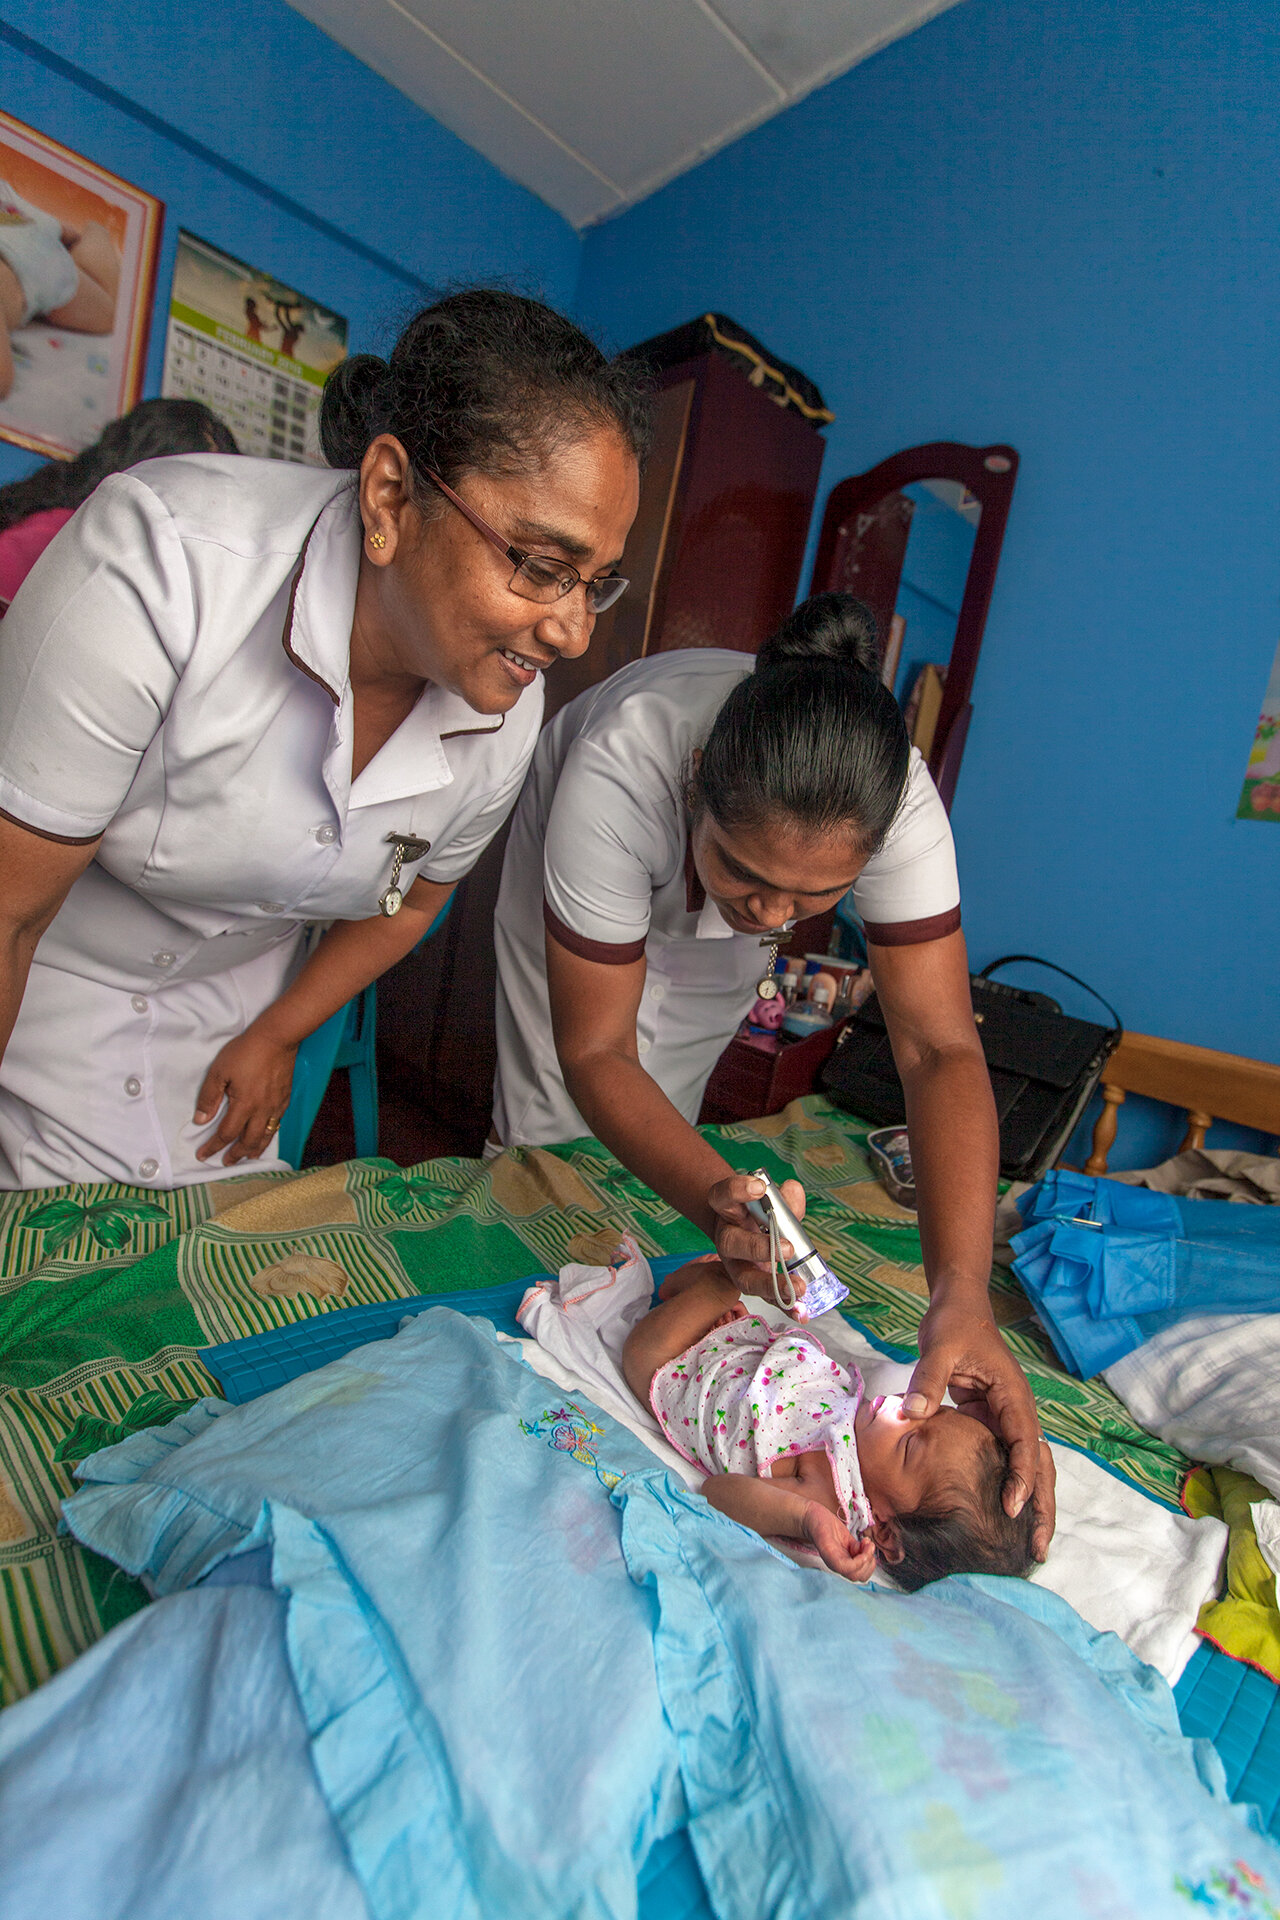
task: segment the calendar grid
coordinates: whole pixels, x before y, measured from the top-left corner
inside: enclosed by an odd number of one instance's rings
[[[242,455],[323,466],[319,437],[319,412],[325,378],[346,353],[346,321],[287,287],[191,235],[182,232],[175,268],[161,394],[205,403],[234,434]]]

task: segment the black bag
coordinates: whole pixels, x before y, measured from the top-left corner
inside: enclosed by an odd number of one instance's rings
[[[1111,1005],[1072,973],[1034,956],[1010,955],[991,963],[970,981],[974,1013],[993,1088],[999,1125],[1001,1174],[1011,1179],[1036,1180],[1049,1170],[1065,1146],[1124,1031]],[[823,1091],[838,1105],[878,1125],[902,1124],[906,1109],[883,1018],[874,995],[850,1018],[818,1079]],[[1113,1015],[1115,1026],[1108,1029],[1064,1014],[1051,997],[992,981],[989,974],[1016,961],[1049,967],[1087,990]]]

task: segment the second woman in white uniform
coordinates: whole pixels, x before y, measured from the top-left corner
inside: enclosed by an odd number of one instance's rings
[[[997,1332],[987,1295],[999,1146],[991,1090],[972,1015],[953,843],[945,811],[890,694],[879,684],[871,616],[848,595],[825,594],[803,604],[755,658],[713,649],[661,654],[635,663],[568,705],[542,733],[512,826],[496,916],[498,1063],[493,1130],[503,1146],[548,1144],[590,1133],[713,1240],[750,1290],[765,1291],[764,1242],[744,1209],[759,1184],[735,1172],[694,1125],[708,1076],[772,967],[771,934],[834,905],[851,887],[866,929],[871,967],[905,1091],[930,1296],[911,1406],[931,1413],[949,1387],[998,1426],[1012,1451],[1008,1500],[1016,1507],[1036,1489],[1041,1551],[1052,1527],[1052,1467],[1024,1375]],[[802,1210],[804,1192],[792,1182],[788,1197]]]
[[[617,562],[636,506],[644,411],[633,380],[559,314],[513,295],[478,290],[446,298],[410,323],[387,364],[364,355],[341,368],[326,391],[321,432],[331,471],[215,456],[156,461],[104,482],[40,558],[0,628],[0,1048],[0,1189],[102,1179],[167,1185],[218,1177],[248,1158],[271,1165],[299,1041],[419,941],[513,805],[542,719],[541,670],[586,648],[593,611],[618,595]],[[301,967],[305,927],[330,927]]]

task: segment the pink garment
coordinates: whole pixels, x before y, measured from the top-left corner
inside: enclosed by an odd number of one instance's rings
[[[57,533],[73,516],[73,509],[51,508],[34,513],[0,533],[0,613],[11,602],[32,566]]]
[[[651,1407],[666,1437],[679,1453],[709,1474],[735,1472],[770,1478],[774,1459],[825,1449],[847,1526],[857,1535],[872,1523],[857,1457],[854,1422],[864,1384],[855,1366],[847,1371],[828,1356],[813,1333],[789,1326],[775,1333],[762,1318],[751,1316],[712,1330],[687,1351],[655,1372],[650,1389]]]

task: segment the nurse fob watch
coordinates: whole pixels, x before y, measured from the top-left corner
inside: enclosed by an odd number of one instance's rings
[[[771,948],[763,976],[756,984],[757,997],[766,1001],[775,997],[780,989],[775,973],[779,948],[778,938],[772,938],[760,942],[762,947],[767,945]]]
[[[400,911],[405,897],[399,883],[403,864],[406,860],[412,863],[422,858],[430,848],[430,842],[411,835],[392,833],[386,836],[387,843],[395,848],[389,885],[378,900],[379,910],[384,917],[393,917]]]

